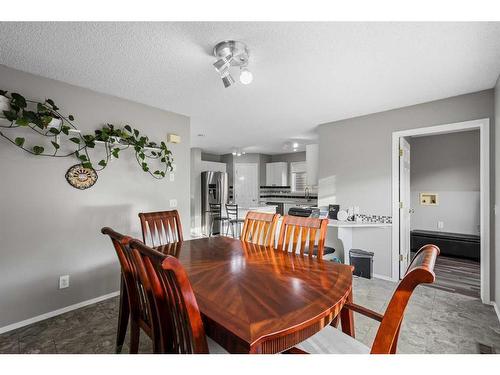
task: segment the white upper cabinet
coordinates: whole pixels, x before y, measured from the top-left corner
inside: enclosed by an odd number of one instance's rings
[[[266,163],[266,186],[287,186],[287,182],[288,168],[286,162],[276,162],[272,163]]]
[[[318,185],[318,180],[319,158],[319,144],[311,144],[306,146],[306,158],[307,180],[307,185],[311,187]]]

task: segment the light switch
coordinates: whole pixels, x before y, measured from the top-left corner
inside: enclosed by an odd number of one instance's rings
[[[172,183],[175,179],[175,174],[171,172],[169,175],[170,180]]]
[[[444,222],[442,221],[438,221],[438,229],[443,229],[444,227]]]
[[[169,203],[170,205],[170,207],[177,207],[177,200],[175,199],[170,199]]]

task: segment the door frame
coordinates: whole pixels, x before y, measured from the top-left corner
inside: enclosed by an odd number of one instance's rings
[[[399,228],[399,138],[404,137],[445,134],[470,130],[479,129],[480,133],[480,243],[480,295],[483,303],[487,304],[491,303],[490,276],[490,220],[491,216],[490,193],[490,120],[487,118],[475,120],[441,125],[398,131],[392,133],[392,147],[391,151],[392,163],[392,275],[394,280],[400,279],[399,266],[400,243]]]

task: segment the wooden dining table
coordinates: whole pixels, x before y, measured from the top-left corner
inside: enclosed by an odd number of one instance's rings
[[[333,262],[319,260],[241,241],[233,238],[220,236],[190,240],[157,247],[154,249],[178,258],[187,272],[200,309],[206,333],[210,337],[230,353],[280,353],[305,340],[318,332],[340,314],[340,318],[343,331],[353,336],[354,328],[351,310],[341,309],[347,301],[352,301],[352,270],[350,266]]]

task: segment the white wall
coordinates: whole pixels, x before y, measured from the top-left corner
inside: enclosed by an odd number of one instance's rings
[[[174,183],[167,178],[161,181],[155,180],[140,169],[131,152],[123,151],[119,159],[112,162],[99,176],[97,183],[90,189],[81,191],[70,186],[65,179],[65,173],[77,160],[59,159],[31,156],[4,140],[0,139],[0,169],[2,173],[0,188],[0,327],[119,290],[120,273],[116,255],[109,239],[100,233],[102,226],[109,226],[120,232],[141,238],[138,212],[169,209],[169,199],[177,199],[179,213],[184,224],[184,236],[189,237],[189,160],[190,126],[188,117],[169,112],[0,66],[0,89],[22,93],[28,98],[42,100],[48,97],[53,98],[64,113],[74,115],[79,128],[90,132],[107,122],[120,125],[131,124],[155,140],[165,140],[167,132],[178,133],[182,138],[182,144],[170,145],[177,168]],[[58,277],[66,274],[70,274],[70,288],[58,290]]]
[[[494,93],[492,89],[397,109],[324,124],[318,127],[318,135],[320,147],[319,178],[319,205],[337,203],[344,207],[358,205],[362,213],[384,215],[392,215],[391,204],[391,151],[392,135],[394,131],[486,118],[490,118],[490,127],[493,132],[494,120]],[[383,256],[376,257],[374,262],[392,262],[392,250],[390,240],[386,245],[387,253]],[[492,268],[489,274],[494,275],[493,262],[491,262]],[[495,179],[493,173],[491,179],[493,188]],[[490,146],[493,153],[494,147],[493,139]],[[494,232],[492,227],[491,234],[493,240]]]
[[[470,131],[421,137],[415,137],[410,140],[411,146],[411,207],[415,210],[411,217],[411,229],[430,230],[469,234],[480,234],[480,135],[479,130]],[[437,206],[420,205],[419,194],[424,192],[437,193],[439,198]],[[438,229],[438,220],[444,223],[443,229]]]

